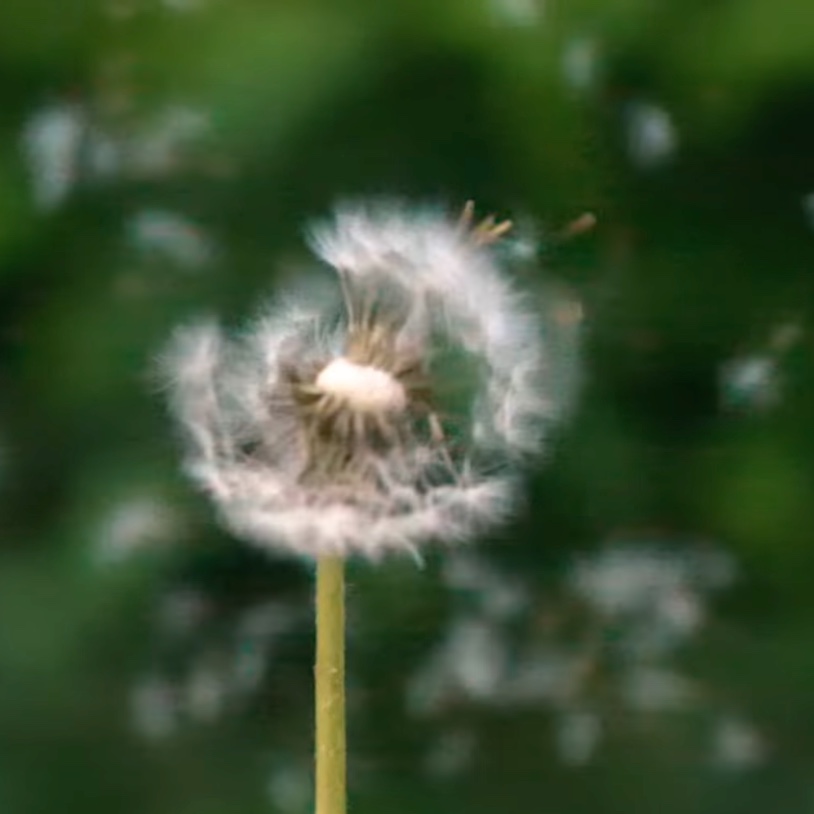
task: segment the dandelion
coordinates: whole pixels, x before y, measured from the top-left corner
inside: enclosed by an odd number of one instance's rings
[[[418,546],[432,540],[463,540],[504,518],[515,502],[518,463],[541,447],[546,423],[557,415],[559,405],[547,393],[539,324],[504,277],[491,248],[512,226],[490,218],[475,224],[470,203],[458,222],[433,212],[411,212],[401,206],[340,208],[332,222],[314,226],[309,237],[313,251],[335,271],[339,285],[329,298],[313,289],[308,296],[268,310],[239,341],[229,342],[212,320],[179,329],[166,358],[174,410],[188,437],[186,470],[216,503],[224,524],[237,536],[269,549],[280,549],[317,559],[316,618],[316,814],[345,814],[344,597],[344,556],[357,553],[376,560],[389,551],[418,553]],[[452,353],[469,362],[476,382],[470,407],[445,411],[439,394],[450,373],[443,360]]]
[[[393,206],[384,211],[342,208],[333,222],[313,227],[311,247],[338,275],[336,301],[314,296],[315,303],[291,301],[263,315],[240,341],[228,342],[214,322],[202,321],[179,330],[167,357],[174,409],[188,438],[187,471],[216,503],[224,523],[235,535],[263,546],[310,556],[359,553],[374,559],[389,551],[417,551],[417,545],[432,539],[462,540],[504,518],[513,505],[517,485],[513,465],[540,446],[547,418],[553,417],[556,407],[546,394],[539,325],[497,266],[491,247],[511,226],[490,219],[474,225],[470,205],[459,222],[428,212],[411,213]],[[477,381],[472,406],[456,415],[442,415],[436,396],[437,384],[450,376],[438,360],[452,351],[471,361]]]

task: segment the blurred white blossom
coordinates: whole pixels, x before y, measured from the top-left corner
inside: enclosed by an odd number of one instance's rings
[[[545,10],[545,0],[489,0],[490,8],[494,17],[505,25],[521,27],[534,25],[542,20]]]
[[[460,699],[481,700],[494,699],[501,689],[508,666],[507,644],[498,626],[484,619],[462,618],[452,624],[445,639],[411,678],[408,685],[408,705],[413,712],[420,715],[429,715]]]
[[[442,721],[460,707],[541,708],[555,712],[554,742],[563,763],[577,767],[592,760],[606,732],[629,716],[655,716],[702,710],[709,706],[708,693],[675,663],[681,648],[703,632],[712,595],[730,585],[735,577],[735,561],[719,547],[707,543],[675,540],[629,541],[621,537],[575,560],[563,583],[566,594],[541,615],[536,626],[529,629],[522,624],[534,610],[535,598],[528,584],[518,575],[509,577],[476,552],[460,551],[450,556],[442,574],[459,605],[442,639],[413,673],[407,687],[406,705],[413,714]],[[437,760],[437,743],[427,755],[428,766]],[[505,594],[515,601],[500,600],[495,611],[494,598]],[[452,739],[454,727],[446,731]]]
[[[171,543],[183,528],[183,521],[178,511],[167,501],[156,495],[144,494],[135,494],[112,503],[100,520],[96,530],[93,553],[94,559],[101,564],[111,564],[123,561],[136,552],[156,544]]]
[[[597,83],[599,76],[599,47],[596,39],[586,36],[571,38],[565,45],[562,56],[562,71],[568,86],[579,92],[585,92],[589,90]]]
[[[311,769],[309,765],[288,760],[277,761],[272,770],[267,783],[267,795],[274,806],[274,810],[286,814],[305,814],[313,809],[312,796],[312,784]]]
[[[642,169],[651,169],[662,165],[672,158],[679,144],[679,136],[672,117],[666,109],[653,103],[642,101],[628,103],[625,113],[625,123],[628,152],[632,161]]]
[[[784,364],[785,355],[798,344],[803,334],[803,326],[794,319],[782,322],[773,329],[763,347],[736,355],[724,361],[720,368],[719,379],[720,397],[723,408],[734,412],[763,413],[777,407],[782,401],[785,383]]]
[[[218,719],[226,707],[227,701],[228,686],[224,680],[223,670],[218,668],[218,664],[210,664],[205,657],[194,665],[186,680],[182,698],[186,712],[192,720],[202,723],[209,723]]]
[[[22,147],[28,166],[34,201],[39,208],[45,211],[53,210],[64,201],[80,178],[80,155],[88,124],[83,106],[79,102],[57,101],[37,109],[25,123],[22,135]]]
[[[583,682],[593,663],[593,654],[580,643],[571,648],[549,644],[537,644],[526,649],[512,662],[501,690],[501,698],[508,705],[528,706],[542,704],[555,708],[567,708],[581,695]]]
[[[641,664],[627,670],[622,677],[621,696],[629,710],[641,712],[656,712],[689,709],[697,699],[695,687],[689,680],[676,671],[666,667]]]
[[[168,103],[126,126],[112,127],[102,120],[96,122],[89,132],[87,150],[87,160],[90,175],[99,179],[122,178],[161,178],[183,168],[189,159],[189,152],[200,144],[211,132],[211,117],[208,111],[182,103]]]
[[[749,769],[764,763],[768,755],[768,744],[756,727],[741,717],[732,715],[724,715],[716,723],[713,744],[713,762],[724,769],[738,771]]]
[[[709,591],[727,587],[735,577],[735,566],[732,558],[718,548],[694,545],[684,549],[657,544],[613,542],[594,555],[585,556],[576,561],[570,578],[575,593],[605,617],[639,615],[691,633],[697,614],[685,607],[693,595],[701,597]]]
[[[556,729],[556,744],[559,755],[564,764],[571,766],[581,766],[590,762],[594,755],[602,737],[602,719],[596,714],[583,709],[565,713],[558,718]]]
[[[173,638],[180,638],[191,635],[213,611],[212,605],[203,592],[190,588],[182,588],[170,591],[161,597],[157,608],[156,619],[157,626],[161,634]]]
[[[518,579],[509,577],[499,572],[483,558],[471,551],[458,550],[452,552],[445,558],[443,575],[447,585],[454,590],[468,592],[477,597],[486,616],[501,619],[515,617],[528,608],[530,599],[526,586]]]
[[[171,260],[180,268],[187,270],[200,269],[213,259],[215,252],[214,245],[202,228],[187,218],[174,212],[156,208],[138,210],[128,220],[125,225],[127,240],[133,248],[149,256],[153,255]]]
[[[771,354],[758,354],[730,359],[722,365],[721,372],[722,399],[725,407],[732,409],[746,409],[761,412],[768,410],[778,405],[781,399],[781,392],[778,359]]]
[[[106,113],[101,98],[92,102],[65,99],[49,102],[36,109],[24,123],[20,138],[20,145],[28,170],[34,204],[45,213],[61,205],[78,184],[126,178],[152,178],[166,176],[188,164],[191,152],[198,148],[211,132],[211,117],[207,111],[181,103],[171,103],[133,120],[119,121],[116,113]],[[128,107],[129,92],[114,83],[109,93],[118,106]]]
[[[477,745],[477,739],[475,733],[470,729],[461,728],[442,732],[434,744],[427,753],[424,760],[424,768],[429,775],[440,778],[445,778],[455,776],[463,772],[471,765]]]
[[[132,690],[133,723],[136,730],[147,738],[166,737],[185,724],[211,724],[240,709],[252,698],[268,675],[282,641],[293,632],[307,628],[310,616],[307,608],[295,606],[281,600],[267,600],[250,604],[221,626],[220,635],[205,635],[204,631],[217,616],[217,607],[202,593],[187,587],[170,592],[159,602],[156,615],[156,637],[176,654],[189,653],[170,670],[153,669],[146,677],[138,680]]]
[[[178,713],[177,694],[171,682],[159,676],[148,675],[137,680],[131,691],[131,718],[133,727],[138,734],[149,740],[161,740],[173,734],[178,727]]]

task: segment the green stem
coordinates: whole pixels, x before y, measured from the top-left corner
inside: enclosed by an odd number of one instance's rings
[[[316,766],[316,814],[346,814],[346,753],[344,652],[345,645],[344,600],[344,561],[341,557],[319,557],[317,564],[316,610],[316,655],[315,680],[316,734],[315,754]]]

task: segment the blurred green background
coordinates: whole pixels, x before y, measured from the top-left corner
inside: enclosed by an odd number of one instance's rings
[[[422,569],[410,560],[352,564],[349,576],[350,811],[434,814],[502,812],[814,812],[814,362],[811,331],[814,230],[814,7],[809,0],[390,0],[300,0],[4,0],[0,19],[0,811],[173,814],[297,814],[311,811],[312,574],[301,563],[261,555],[226,536],[178,472],[179,448],[151,367],[174,324],[207,309],[238,325],[273,288],[309,265],[303,228],[342,198],[378,194],[459,207],[466,198],[520,224],[514,248],[548,318],[559,388],[580,390],[532,483],[529,507],[503,533],[462,551],[430,550]],[[594,232],[563,242],[565,224],[588,210],[599,218]]]

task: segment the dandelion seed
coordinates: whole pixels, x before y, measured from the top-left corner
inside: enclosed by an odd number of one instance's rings
[[[576,767],[588,764],[594,755],[602,737],[602,721],[595,713],[584,710],[578,709],[564,713],[557,722],[556,743],[559,754],[562,759],[567,765]]]
[[[761,733],[748,721],[738,716],[723,715],[718,722],[713,737],[713,762],[722,768],[732,771],[753,769],[766,761],[769,755],[769,744]]]
[[[630,157],[634,163],[644,170],[655,169],[668,163],[678,150],[680,140],[678,131],[672,116],[664,107],[645,101],[635,101],[629,104],[625,112],[628,150]]]
[[[178,330],[166,359],[174,410],[188,437],[187,471],[216,502],[225,525],[236,535],[263,546],[311,556],[360,553],[376,559],[388,550],[416,552],[419,544],[434,539],[462,540],[504,518],[515,502],[517,464],[541,446],[547,422],[556,416],[546,379],[539,324],[497,265],[490,248],[511,226],[491,219],[476,224],[469,204],[459,222],[434,212],[410,212],[396,205],[377,209],[342,207],[332,221],[314,226],[309,239],[316,254],[335,271],[339,284],[331,302],[312,294],[269,310],[240,341],[228,341],[214,322],[202,321]],[[472,401],[463,410],[444,412],[439,405],[438,388],[451,377],[440,359],[448,352],[456,352],[477,371]]]

